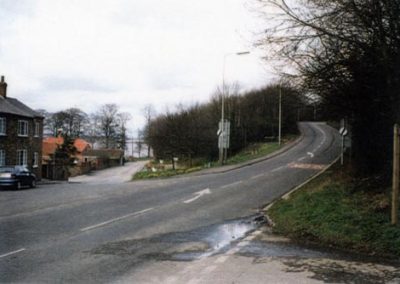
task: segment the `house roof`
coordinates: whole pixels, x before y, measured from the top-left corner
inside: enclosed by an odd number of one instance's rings
[[[43,139],[43,145],[42,149],[43,151],[43,155],[47,155],[54,154],[57,148],[57,146],[61,145],[65,142],[64,141],[63,137],[59,136],[60,137],[48,137]],[[77,150],[77,153],[81,153],[86,150],[91,148],[90,144],[86,141],[84,139],[78,138],[74,140],[74,145]]]
[[[0,96],[0,113],[6,113],[31,118],[43,118],[43,116],[37,112],[33,110],[18,100],[13,98]]]
[[[89,149],[91,149],[91,145],[85,140],[80,138],[76,138],[74,142],[74,145],[77,150],[77,152],[81,153],[86,150]]]

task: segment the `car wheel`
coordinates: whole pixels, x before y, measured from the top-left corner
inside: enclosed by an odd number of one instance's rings
[[[22,188],[22,185],[20,181],[18,181],[16,185],[16,189],[19,190]]]
[[[36,186],[36,181],[37,180],[33,179],[30,185],[31,188],[35,188]]]

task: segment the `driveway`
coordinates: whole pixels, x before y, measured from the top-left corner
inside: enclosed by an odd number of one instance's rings
[[[73,183],[79,183],[102,184],[113,184],[124,183],[130,181],[132,177],[132,175],[141,170],[148,161],[139,161],[137,162],[131,162],[127,163],[123,166],[115,167],[103,170],[96,171],[86,175],[82,175],[70,178],[69,177],[69,181]]]

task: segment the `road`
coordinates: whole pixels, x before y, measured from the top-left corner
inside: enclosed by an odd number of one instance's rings
[[[272,256],[253,255],[265,250],[255,250],[254,242],[262,238],[271,240],[257,218],[261,208],[307,179],[329,164],[338,156],[340,140],[336,131],[322,123],[301,123],[300,127],[303,134],[302,139],[294,146],[280,155],[255,164],[222,173],[180,177],[174,179],[117,183],[101,183],[85,182],[54,185],[44,185],[34,190],[0,191],[0,282],[18,282],[141,283],[208,283],[214,279],[220,279],[219,283],[259,283],[259,278],[252,279],[235,274],[240,266],[250,272],[257,268],[253,259]],[[289,279],[284,269],[271,259],[265,271],[274,270],[281,281]],[[309,272],[299,271],[305,280],[310,280]]]
[[[140,161],[138,162],[133,162],[127,163],[122,167],[115,167],[99,171],[96,171],[89,174],[83,175],[78,176],[70,178],[69,181],[73,183],[98,184],[115,184],[124,183],[130,181],[132,177],[133,173],[141,170],[148,161]]]

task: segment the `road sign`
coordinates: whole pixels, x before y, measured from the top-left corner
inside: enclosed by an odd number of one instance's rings
[[[230,123],[228,120],[224,120],[224,122],[223,124],[221,120],[219,123],[219,129],[217,133],[219,137],[218,138],[218,147],[224,149],[228,149],[230,146]]]
[[[347,128],[343,127],[341,127],[339,131],[340,135],[343,136],[347,136],[348,135],[348,131]]]

